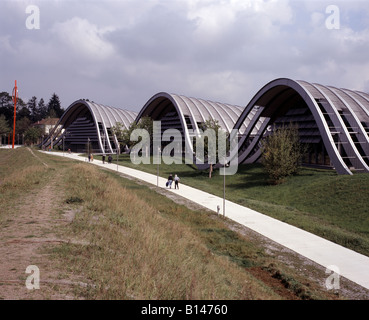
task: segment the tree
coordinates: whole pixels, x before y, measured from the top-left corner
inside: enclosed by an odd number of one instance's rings
[[[50,99],[48,104],[47,107],[48,114],[51,118],[51,116],[55,117],[60,118],[64,112],[64,111],[61,107],[60,101],[58,96],[54,93]]]
[[[31,120],[27,117],[24,117],[16,121],[16,134],[23,134],[30,128],[31,124]]]
[[[46,106],[43,98],[41,98],[37,106],[38,113],[38,117],[40,117],[36,120],[38,121],[46,118],[48,114],[47,106]]]
[[[6,134],[10,132],[10,128],[8,124],[8,122],[5,117],[5,115],[1,114],[0,117],[0,135],[2,134]]]
[[[28,118],[29,120],[31,117],[31,113],[29,109],[26,106],[20,107],[18,105],[17,109],[18,109],[16,117],[16,119]]]
[[[51,118],[58,118],[58,116],[55,110],[53,109],[52,108],[49,112],[49,115],[47,115]]]
[[[1,92],[0,95],[0,108],[8,107],[8,105],[12,105],[12,97],[8,94],[10,93],[5,92]]]
[[[119,122],[117,122],[112,128],[113,135],[114,133],[120,145],[120,146],[121,151],[123,146],[123,148],[127,145],[128,147],[130,142],[129,139],[127,127],[126,129],[123,124]],[[127,137],[128,135],[128,139]]]
[[[30,112],[30,117],[32,122],[36,122],[42,119],[39,119],[39,115],[37,103],[37,98],[38,97],[34,96],[27,102],[27,107]]]
[[[12,97],[6,92],[1,92],[0,95],[0,114],[3,114],[8,122],[11,122],[12,118],[13,120],[14,112],[14,104],[12,101]]]
[[[142,117],[138,123],[135,122],[137,121],[132,122],[129,128],[125,128],[124,125],[118,122],[112,129],[113,132],[116,136],[121,146],[121,147],[125,148],[126,146],[130,149],[140,141],[131,141],[130,137],[131,137],[132,132],[136,129],[143,129],[149,132],[150,136],[150,142],[152,146],[153,130],[153,120],[149,117]]]
[[[291,123],[288,126],[274,127],[271,134],[264,138],[262,142],[262,162],[272,184],[278,184],[283,183],[285,178],[297,172],[300,165],[303,152],[299,139],[298,126]]]
[[[200,143],[204,148],[204,157],[207,161],[209,165],[209,178],[213,177],[212,176],[213,168],[214,164],[219,162],[218,154],[219,156],[219,133],[223,130],[220,125],[218,120],[213,119],[209,119],[200,125],[198,129],[202,129],[203,133],[209,132],[214,134],[210,137],[206,135],[202,135],[201,137],[196,137],[196,140],[194,142],[194,150],[196,153],[196,148],[200,146]],[[229,134],[224,132],[227,143]],[[210,138],[215,141],[209,141],[209,137]],[[225,147],[228,148],[228,145]]]
[[[41,137],[42,133],[40,129],[35,127],[30,127],[25,133],[24,137],[26,145],[27,144],[28,144],[32,145],[38,142],[39,138]]]
[[[18,111],[25,109],[23,108],[27,109],[28,112],[27,106],[25,102],[20,98],[18,98],[17,101],[17,110],[20,110]],[[14,108],[14,103],[13,106]]]

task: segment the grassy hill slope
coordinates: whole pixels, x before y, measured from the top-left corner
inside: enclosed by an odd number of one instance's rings
[[[206,300],[227,299],[237,300],[254,299],[337,299],[343,294],[325,290],[324,279],[305,275],[305,266],[298,269],[292,268],[277,256],[269,254],[251,235],[244,235],[229,228],[229,221],[203,210],[191,210],[186,206],[177,204],[152,188],[118,176],[113,172],[105,171],[88,164],[42,154],[23,148],[15,150],[0,150],[0,217],[1,251],[5,245],[9,251],[21,241],[32,242],[33,238],[44,245],[39,253],[44,258],[41,272],[45,286],[49,286],[49,291],[61,291],[70,285],[75,299],[167,299],[171,300],[194,299]],[[48,202],[48,229],[40,233],[45,217],[39,220],[34,216],[30,222],[26,222],[24,235],[19,228],[16,242],[8,232],[17,228],[15,217],[34,214],[36,200],[45,193],[39,192],[49,186],[49,190],[56,190],[52,197],[40,200]],[[24,278],[22,266],[15,265],[11,269]],[[33,257],[32,264],[38,265],[40,257]],[[57,239],[50,240],[50,233],[58,235]],[[70,218],[67,224],[64,219],[67,214]],[[23,202],[21,208],[16,204]],[[21,280],[19,285],[25,287]]]

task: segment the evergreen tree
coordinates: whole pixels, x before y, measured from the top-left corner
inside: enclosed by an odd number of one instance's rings
[[[41,120],[46,118],[48,114],[47,106],[46,106],[43,98],[41,98],[39,102],[37,107],[38,117],[37,121]]]
[[[56,111],[54,109],[50,109],[48,116],[51,118],[58,118]]]
[[[36,122],[42,119],[39,119],[39,115],[37,103],[37,98],[38,97],[34,96],[27,102],[27,108],[29,109],[30,113],[30,118],[32,122]]]
[[[47,106],[48,115],[51,117],[51,115],[55,116],[59,118],[61,117],[64,111],[61,107],[60,101],[58,96],[54,93],[50,99],[50,100]]]

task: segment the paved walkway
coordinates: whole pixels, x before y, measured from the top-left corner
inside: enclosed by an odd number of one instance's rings
[[[0,144],[0,149],[12,149],[12,145],[4,144]],[[15,150],[16,148],[23,147],[23,145],[14,145]]]
[[[346,248],[290,225],[245,207],[226,200],[225,206],[226,210],[226,217],[235,221],[288,248],[317,263],[326,268],[337,271],[331,267],[338,268],[340,275],[368,289],[369,289],[369,257],[355,252]],[[181,183],[180,190],[168,189],[168,192],[174,192],[213,211],[217,212],[217,205],[221,208],[220,212],[222,215],[223,205],[223,199],[194,188],[185,185]],[[122,166],[117,166],[117,163],[107,164],[102,164],[102,161],[94,160],[92,163],[99,166],[116,170],[120,173],[142,180],[157,186],[157,176]],[[86,159],[75,154],[71,154],[65,153],[65,156],[81,161],[86,161]],[[159,177],[159,186],[165,187],[166,179]],[[50,152],[53,155],[63,156],[63,153]]]

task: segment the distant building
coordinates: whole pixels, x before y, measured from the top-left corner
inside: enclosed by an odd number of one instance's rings
[[[38,128],[42,129],[45,135],[49,135],[51,130],[51,128],[52,130],[57,123],[58,123],[59,119],[60,118],[45,118],[47,119],[43,119],[33,124],[33,126]]]

